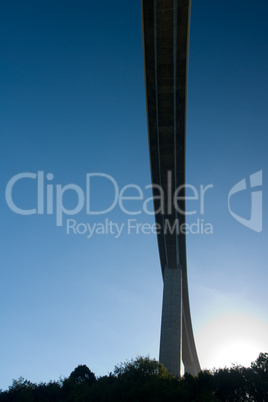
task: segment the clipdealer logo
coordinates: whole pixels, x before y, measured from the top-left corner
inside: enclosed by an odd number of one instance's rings
[[[172,191],[172,172],[167,173],[167,190],[166,194],[160,185],[150,184],[142,188],[135,184],[127,184],[120,189],[118,184],[112,176],[104,173],[86,173],[85,190],[76,184],[72,183],[64,185],[52,183],[55,175],[41,171],[36,173],[28,172],[16,174],[7,182],[5,194],[6,202],[11,211],[20,215],[55,215],[56,226],[62,226],[65,217],[67,233],[84,234],[89,238],[94,234],[113,234],[116,238],[120,236],[126,226],[128,235],[135,229],[136,234],[142,233],[147,234],[153,233],[157,234],[161,231],[173,233],[213,234],[213,225],[200,218],[190,225],[185,222],[181,224],[177,218],[173,222],[166,218],[162,226],[156,224],[141,223],[133,219],[128,219],[127,223],[119,224],[106,218],[103,222],[87,223],[77,222],[73,217],[83,211],[92,216],[98,216],[107,214],[117,207],[125,214],[129,216],[137,216],[143,213],[148,215],[161,214],[167,218],[175,211],[178,216],[191,216],[198,215],[204,218],[205,210],[205,200],[208,190],[213,189],[213,185],[202,185],[198,188],[189,184],[182,185]],[[250,183],[253,190],[251,194],[251,218],[247,219],[240,216],[232,211],[230,203],[231,198],[237,193],[246,190],[246,179],[242,180],[232,187],[228,196],[228,208],[231,216],[241,224],[257,232],[262,232],[262,191],[254,188],[262,186],[262,170],[250,175]],[[112,188],[113,198],[108,208],[96,210],[92,209],[92,199],[95,194],[92,189],[93,180],[105,180]],[[23,185],[25,180],[34,181],[37,197],[37,202],[35,208],[23,208],[14,201],[14,193],[19,182]],[[71,193],[76,196],[76,205],[72,208],[66,208],[66,200]],[[182,210],[180,206],[185,204],[180,201],[194,201],[195,209]],[[155,212],[152,204],[157,201],[158,208]],[[102,197],[106,195],[102,192],[96,195]],[[68,219],[69,215],[73,219]]]
[[[230,213],[234,218],[236,220],[241,224],[256,232],[262,232],[262,224],[263,218],[262,214],[263,206],[262,200],[263,196],[263,192],[259,189],[262,185],[262,170],[250,175],[249,179],[251,191],[251,210],[250,217],[251,218],[247,219],[233,212],[230,205],[230,199],[236,194],[241,192],[245,192],[247,189],[246,179],[245,178],[233,186],[229,193],[228,198],[228,208]]]
[[[21,215],[56,215],[56,226],[62,226],[65,217],[78,215],[81,211],[92,216],[102,216],[107,214],[117,207],[125,214],[129,216],[137,216],[142,214],[151,215],[160,214],[170,217],[172,212],[176,211],[175,215],[205,215],[205,201],[206,193],[214,186],[210,184],[206,186],[201,185],[197,188],[188,184],[183,185],[171,191],[173,183],[172,178],[172,172],[168,172],[167,179],[167,186],[169,190],[166,195],[162,187],[156,184],[150,184],[142,188],[135,184],[128,184],[121,188],[113,177],[104,173],[86,173],[85,189],[73,183],[65,185],[52,183],[54,175],[50,173],[45,174],[43,170],[36,173],[28,172],[20,173],[12,177],[7,184],[5,195],[8,207],[15,213]],[[199,219],[191,225],[185,223],[181,224],[177,218],[171,222],[167,218],[162,227],[157,224],[150,225],[150,231],[146,222],[142,224],[136,220],[136,225],[133,219],[128,219],[128,233],[133,232],[135,227],[136,233],[157,233],[161,230],[172,233],[201,233],[212,234],[205,225],[213,226],[204,221],[204,219]],[[107,219],[102,223],[79,223],[74,219],[67,219],[67,233],[76,233],[80,234],[87,233],[91,237],[93,233],[106,235],[108,226],[110,232],[120,225],[110,221],[107,225]],[[15,186],[21,187],[28,179],[34,184],[37,200],[35,208],[22,208],[14,195],[17,191]],[[108,185],[112,200],[106,209],[93,209],[93,198],[107,197],[107,193],[98,192],[98,187],[92,190],[93,184],[98,180],[104,182]],[[185,211],[181,209],[181,200],[188,200],[195,201],[195,209]],[[66,208],[66,202],[69,193],[77,199],[74,208]],[[153,204],[156,200],[159,208],[154,212]],[[184,196],[186,189],[190,195]]]

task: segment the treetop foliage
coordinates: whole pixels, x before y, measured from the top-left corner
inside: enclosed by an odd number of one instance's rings
[[[263,402],[268,401],[268,353],[261,353],[250,367],[235,366],[211,371],[203,369],[196,378],[186,373],[182,378],[174,378],[161,363],[148,357],[140,357],[115,366],[114,372],[106,376],[96,378],[94,373],[85,365],[79,365],[72,372],[69,377],[56,382],[34,384],[21,377],[13,382],[7,391],[0,391],[0,402],[85,402],[89,401],[98,402],[120,401],[125,402],[174,402],[217,402],[240,401],[238,402],[252,401]]]

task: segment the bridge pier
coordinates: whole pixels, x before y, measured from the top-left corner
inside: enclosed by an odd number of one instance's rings
[[[182,271],[181,267],[173,268],[165,267],[164,272],[164,284],[163,293],[162,316],[161,328],[160,347],[160,356],[159,361],[175,376],[179,377],[181,374],[182,346]]]

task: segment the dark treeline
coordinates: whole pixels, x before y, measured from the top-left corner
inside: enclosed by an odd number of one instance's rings
[[[78,402],[94,401],[98,402],[121,401],[141,402],[174,401],[200,402],[205,401],[257,401],[264,402],[268,401],[268,353],[261,353],[257,359],[248,368],[237,366],[210,371],[201,371],[197,377],[186,374],[180,379],[176,378],[167,371],[165,367],[158,362],[147,357],[140,357],[115,367],[114,372],[106,376],[97,378],[86,365],[80,365],[66,378],[57,382],[34,384],[22,378],[14,380],[8,390],[0,393],[0,402],[12,401],[17,402],[59,402],[63,401]]]

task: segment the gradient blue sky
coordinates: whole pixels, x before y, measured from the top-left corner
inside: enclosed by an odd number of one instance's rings
[[[145,101],[140,1],[14,1],[1,1],[0,11],[1,51],[0,97],[1,123],[1,169],[0,184],[1,228],[0,333],[0,388],[6,389],[13,379],[22,376],[34,382],[56,380],[61,376],[67,376],[79,364],[86,364],[97,375],[104,375],[113,370],[115,364],[143,354],[158,358],[162,295],[162,278],[155,235],[123,233],[117,240],[111,235],[94,235],[89,239],[82,235],[66,234],[66,216],[61,227],[57,227],[55,215],[18,216],[8,208],[5,198],[5,189],[9,180],[18,173],[43,171],[54,175],[52,185],[74,183],[85,189],[86,174],[100,172],[112,175],[120,187],[132,183],[143,188],[150,183],[150,174]],[[213,184],[214,188],[207,193],[204,217],[197,213],[189,222],[201,219],[213,225],[213,235],[187,235],[189,284],[192,318],[198,352],[202,368],[218,367],[237,361],[246,364],[260,353],[268,351],[268,301],[266,175],[267,169],[267,112],[268,72],[267,31],[268,4],[263,0],[256,4],[249,0],[201,1],[194,0],[192,4],[189,69],[187,135],[187,183],[197,186]],[[263,170],[263,230],[260,234],[241,225],[228,212],[227,200],[230,189],[238,182],[259,170]],[[34,208],[36,203],[36,184],[34,180],[24,180],[14,190],[14,199],[20,207]],[[84,211],[73,217],[78,222],[94,224],[108,219],[125,224],[130,217],[117,208],[104,216],[89,216]],[[93,208],[104,207],[112,200],[112,188],[97,180],[92,191]],[[233,197],[232,209],[239,215],[250,218],[250,190]],[[143,213],[135,218],[140,222],[153,224],[153,217]],[[74,207],[76,199],[71,195],[65,199],[66,207]],[[192,201],[188,204],[191,210],[199,206]]]

